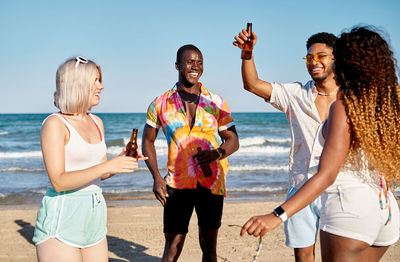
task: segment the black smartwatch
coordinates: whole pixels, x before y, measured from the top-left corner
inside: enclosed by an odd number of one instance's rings
[[[273,214],[278,217],[283,221],[281,222],[285,222],[287,219],[288,218],[286,213],[284,209],[280,206],[276,207],[273,211]]]

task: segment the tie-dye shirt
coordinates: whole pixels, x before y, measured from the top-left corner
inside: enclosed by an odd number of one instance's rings
[[[170,90],[155,99],[150,105],[147,112],[147,124],[154,128],[162,128],[168,143],[168,173],[165,178],[168,185],[177,189],[189,189],[196,188],[198,183],[202,186],[210,189],[213,194],[222,195],[226,195],[225,182],[229,166],[227,159],[216,160],[210,164],[213,174],[209,177],[204,176],[199,165],[196,165],[196,160],[192,157],[198,152],[196,148],[200,147],[204,150],[211,150],[217,148],[223,143],[217,131],[223,131],[234,125],[233,119],[226,101],[220,96],[208,90],[200,83],[201,87],[201,92],[195,116],[195,122],[191,130],[186,117],[185,109],[182,101],[179,95],[176,85]]]
[[[308,180],[308,170],[312,151],[317,132],[321,122],[317,109],[314,102],[318,95],[314,81],[309,81],[304,86],[299,82],[280,84],[282,83],[272,83],[273,89],[269,103],[279,110],[285,113],[290,125],[291,141],[291,148],[289,160],[289,186],[299,188]]]

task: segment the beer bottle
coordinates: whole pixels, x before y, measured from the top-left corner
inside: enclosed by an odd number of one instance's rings
[[[212,176],[212,172],[211,168],[209,164],[202,164],[204,165],[200,165],[202,171],[204,176],[207,177],[208,177]],[[201,147],[197,147],[198,152],[201,152],[202,151]]]
[[[246,31],[250,34],[250,37],[244,43],[242,48],[241,59],[245,59],[247,60],[251,59],[252,55],[253,47],[252,27],[252,23],[247,23],[247,27]]]
[[[131,136],[129,141],[126,147],[126,151],[125,154],[126,156],[130,156],[136,158],[138,157],[138,153],[137,151],[138,147],[137,142],[137,137],[138,129],[134,128],[133,128]]]

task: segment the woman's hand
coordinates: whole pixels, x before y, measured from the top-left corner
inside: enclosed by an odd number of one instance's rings
[[[139,148],[137,149],[138,157],[133,159],[140,160],[147,160],[148,158],[141,154]],[[120,156],[125,156],[126,152],[126,148],[123,148],[123,149],[119,155]]]
[[[136,168],[137,170],[138,166],[137,159],[123,155],[120,155],[116,157],[107,161],[103,162],[103,166],[107,172],[107,173],[111,175],[111,176],[117,173],[132,173]]]
[[[279,217],[275,216],[272,212],[270,214],[258,216],[255,216],[251,218],[244,224],[240,233],[241,236],[244,236],[245,232],[256,237],[260,236],[264,236],[267,232],[271,231],[279,225],[282,221]]]

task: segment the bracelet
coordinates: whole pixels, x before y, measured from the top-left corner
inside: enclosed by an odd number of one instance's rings
[[[218,159],[222,159],[221,158],[224,154],[225,150],[221,149],[222,148],[217,148],[216,151],[218,154]]]

